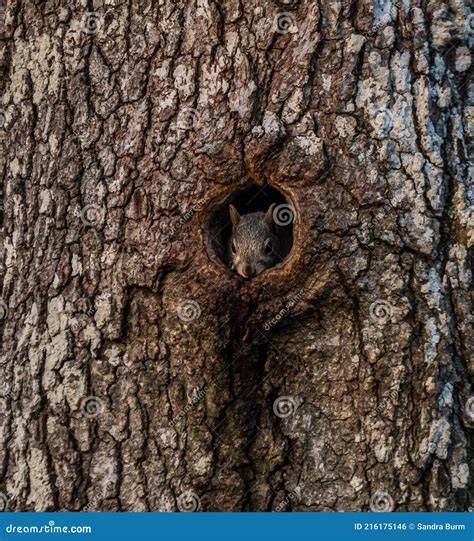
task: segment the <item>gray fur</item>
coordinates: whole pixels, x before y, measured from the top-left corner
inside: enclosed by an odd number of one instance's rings
[[[229,243],[229,258],[232,263],[232,268],[236,270],[238,274],[245,278],[249,278],[256,275],[273,266],[281,260],[278,255],[279,249],[279,243],[275,225],[272,218],[273,209],[275,205],[271,205],[266,213],[258,212],[243,215],[239,216],[235,208],[230,205],[230,213],[233,224],[232,234]],[[272,246],[272,251],[268,254],[265,248],[269,241]],[[232,250],[232,243],[234,243],[235,249],[235,254]]]

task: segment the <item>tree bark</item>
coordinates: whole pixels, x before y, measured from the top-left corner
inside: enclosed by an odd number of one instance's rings
[[[472,12],[462,0],[378,0],[194,1],[86,2],[72,8],[68,2],[13,0],[2,14],[2,67],[1,156],[3,213],[2,244],[2,347],[0,365],[0,507],[11,510],[224,511],[416,511],[467,510],[471,504],[474,418],[472,336],[469,326],[471,273],[473,188],[468,172],[470,46],[474,37]],[[293,250],[283,263],[247,282],[224,265],[209,243],[214,210],[246,186],[268,184],[279,190],[295,210]]]

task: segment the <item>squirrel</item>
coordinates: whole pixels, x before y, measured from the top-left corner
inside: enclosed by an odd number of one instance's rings
[[[272,203],[266,212],[257,212],[240,215],[233,205],[229,205],[229,210],[232,223],[232,232],[229,242],[229,258],[231,262],[231,269],[235,269],[239,275],[247,279],[257,275],[281,261],[279,250],[279,239],[277,233],[277,227],[273,219],[273,213],[276,203]]]

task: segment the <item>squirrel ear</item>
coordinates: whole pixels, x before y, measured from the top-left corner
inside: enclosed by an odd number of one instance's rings
[[[273,213],[275,206],[276,208],[276,203],[272,203],[268,209],[265,214],[265,221],[268,225],[272,225],[273,221]]]
[[[233,226],[236,226],[238,223],[240,219],[240,216],[238,212],[235,207],[231,204],[230,203],[229,208],[230,215],[232,222]]]

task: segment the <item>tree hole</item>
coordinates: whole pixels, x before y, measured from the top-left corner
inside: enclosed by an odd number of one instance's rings
[[[230,245],[233,228],[231,216],[229,210],[229,205],[233,205],[240,216],[240,220],[251,214],[260,212],[265,214],[274,203],[274,207],[270,213],[272,217],[271,225],[273,233],[277,239],[277,246],[274,250],[274,262],[264,270],[280,264],[288,257],[293,245],[293,226],[295,222],[296,214],[295,208],[287,197],[274,187],[267,184],[262,186],[252,185],[231,194],[216,204],[209,214],[205,227],[207,231],[207,244],[212,256],[216,256],[219,261],[230,268],[233,262]],[[257,274],[264,271],[256,271]]]

